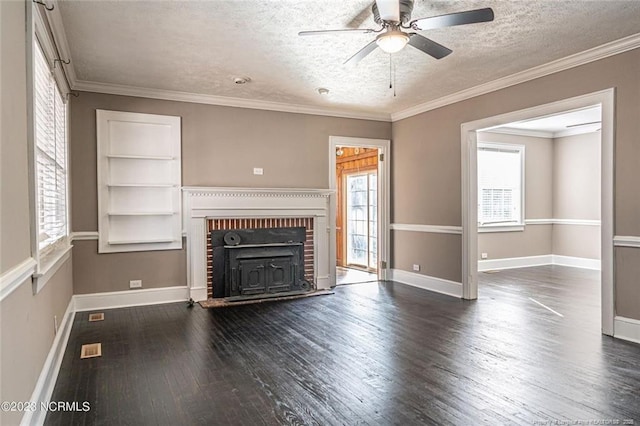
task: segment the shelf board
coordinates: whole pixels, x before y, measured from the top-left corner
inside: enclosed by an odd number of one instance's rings
[[[121,159],[144,160],[175,160],[176,158],[172,156],[158,156],[136,155],[125,155],[113,154],[109,154],[106,158],[115,159]]]
[[[110,216],[170,216],[178,213],[174,211],[155,211],[137,212],[116,211],[106,213]]]
[[[143,184],[145,183],[137,184],[126,184],[122,183],[124,184],[107,184],[108,187],[141,187],[162,188],[171,188],[176,187],[179,185],[171,184],[157,184],[153,183]]]
[[[139,244],[165,243],[172,243],[178,241],[178,240],[171,238],[162,238],[158,239],[149,239],[127,240],[110,240],[107,242],[111,245]]]

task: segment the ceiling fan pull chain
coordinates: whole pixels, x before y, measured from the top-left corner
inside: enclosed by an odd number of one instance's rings
[[[396,80],[397,72],[397,65],[394,61],[393,68],[393,89],[394,91],[393,96],[396,97],[396,93],[397,79]]]
[[[392,69],[393,58],[392,54],[389,54],[389,60],[390,58],[389,65],[389,79],[390,77],[389,84],[389,89],[391,89],[393,88]]]

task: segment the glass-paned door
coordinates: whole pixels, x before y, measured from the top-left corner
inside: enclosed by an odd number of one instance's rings
[[[347,264],[373,269],[377,269],[377,172],[359,174],[346,175],[346,208],[347,230]]]

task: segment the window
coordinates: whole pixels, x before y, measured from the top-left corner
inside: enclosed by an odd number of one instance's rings
[[[478,223],[480,227],[519,226],[523,225],[523,211],[524,197],[523,192],[524,182],[524,146],[514,145],[478,143]]]
[[[347,217],[347,264],[356,265],[371,269],[377,269],[377,171],[363,174],[346,175],[347,197],[346,209]]]
[[[34,46],[34,86],[35,158],[36,192],[38,232],[38,248],[42,254],[47,254],[59,241],[66,241],[67,231],[67,149],[66,114],[66,105],[40,46],[35,41]]]

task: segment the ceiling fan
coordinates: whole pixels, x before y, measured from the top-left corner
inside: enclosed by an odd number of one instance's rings
[[[442,59],[453,51],[415,32],[407,32],[402,29],[418,31],[473,23],[488,22],[494,20],[494,14],[492,8],[486,8],[411,20],[411,14],[413,10],[414,0],[376,0],[371,7],[375,22],[381,26],[378,30],[368,28],[303,31],[299,32],[299,36],[322,35],[340,33],[380,33],[376,38],[347,60],[344,65],[355,65],[378,47],[387,53],[396,53],[403,49],[407,44],[437,59]]]

